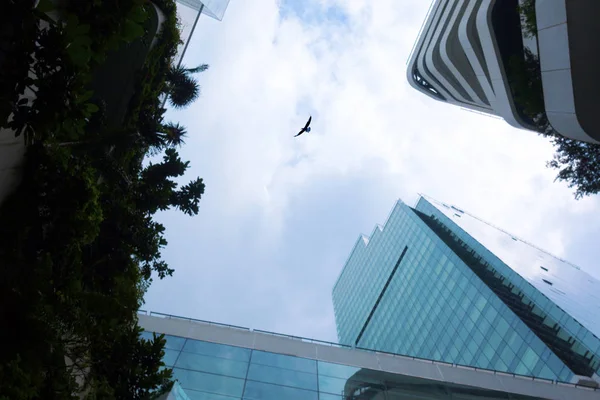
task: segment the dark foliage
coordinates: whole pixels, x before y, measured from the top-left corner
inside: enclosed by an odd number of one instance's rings
[[[3,64],[0,79],[0,123],[26,136],[28,145],[21,186],[0,206],[0,324],[14,328],[1,330],[5,345],[0,352],[0,399],[72,399],[82,394],[91,399],[151,399],[171,387],[172,370],[162,368],[164,338],[144,342],[137,327],[137,312],[154,274],[161,279],[174,273],[161,256],[165,227],[153,220],[155,212],[173,207],[189,215],[196,215],[205,186],[200,177],[181,187],[173,180],[185,174],[190,162],[182,161],[174,147],[182,145],[187,129],[176,123],[162,123],[165,110],[160,107],[160,95],[167,92],[167,78],[179,41],[174,0],[156,0],[168,17],[155,45],[151,50],[136,83],[136,90],[121,128],[107,129],[105,105],[94,99],[89,87],[96,67],[104,61],[108,50],[136,40],[149,40],[142,26],[150,7],[144,0],[71,1],[58,11],[65,24],[55,24],[26,1],[2,1],[0,16],[12,24],[2,26],[2,50],[14,58]],[[164,152],[163,162],[144,167],[143,160],[147,154]],[[35,93],[34,101],[19,100],[28,89]],[[39,29],[41,19],[49,23],[49,29]],[[51,5],[45,0],[39,6],[47,10]],[[3,40],[9,31],[10,41]]]
[[[197,99],[200,94],[200,86],[192,76],[192,74],[206,71],[209,67],[208,65],[204,64],[194,68],[186,68],[183,66],[175,67],[169,70],[166,78],[168,86],[167,90],[171,104],[177,108],[183,108],[187,106]]]

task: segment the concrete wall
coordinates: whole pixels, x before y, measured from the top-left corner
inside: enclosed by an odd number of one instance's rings
[[[538,41],[540,49],[540,60],[546,112],[550,123],[557,132],[567,137],[592,143],[600,143],[600,120],[596,117],[600,107],[600,25],[597,20],[600,15],[600,0],[580,0],[576,1],[556,0],[537,0],[536,5],[536,16],[538,28]]]

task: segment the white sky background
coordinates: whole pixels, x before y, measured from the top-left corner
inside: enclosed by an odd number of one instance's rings
[[[204,89],[201,98],[184,111],[170,112],[169,117],[188,127],[189,137],[180,154],[192,164],[186,181],[200,175],[207,184],[199,215],[191,218],[173,210],[158,217],[167,227],[168,246],[162,255],[176,271],[173,277],[154,283],[146,297],[144,309],[320,339],[337,341],[330,291],[360,233],[370,234],[376,223],[383,223],[398,197],[413,206],[419,192],[456,205],[578,265],[596,277],[600,277],[600,225],[598,196],[576,201],[565,184],[553,182],[556,173],[544,166],[554,153],[550,143],[531,132],[516,130],[501,120],[482,116],[432,100],[409,87],[406,81],[405,63],[430,3],[424,0],[304,0],[281,5],[276,0],[232,0],[222,22],[201,17],[183,63],[192,66],[208,62],[210,69],[198,77]],[[313,117],[312,132],[292,139],[311,113]]]

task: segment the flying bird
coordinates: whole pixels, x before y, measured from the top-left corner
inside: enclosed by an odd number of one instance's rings
[[[306,124],[299,133],[294,136],[295,137],[296,137],[304,133],[305,132],[309,132],[311,131],[311,127],[309,126],[311,122],[312,118],[312,116],[310,116]]]

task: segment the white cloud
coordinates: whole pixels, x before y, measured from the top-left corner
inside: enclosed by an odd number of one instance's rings
[[[171,213],[164,214],[171,242],[164,255],[177,272],[175,278],[155,284],[148,296],[148,308],[196,317],[327,339],[336,339],[330,300],[330,290],[359,233],[370,233],[375,223],[382,223],[398,197],[411,204],[419,191],[462,206],[471,212],[557,254],[590,261],[598,258],[600,250],[590,247],[572,252],[589,232],[599,231],[597,198],[576,202],[566,185],[552,182],[555,174],[544,166],[552,155],[551,144],[530,132],[515,130],[502,121],[468,112],[433,101],[409,87],[405,77],[405,63],[429,5],[421,0],[375,1],[318,0],[301,3],[303,19],[292,13],[280,15],[276,1],[232,1],[222,23],[202,18],[186,56],[186,65],[208,62],[212,68],[200,76],[204,94],[190,109],[172,114],[192,132],[182,155],[192,161],[192,173],[204,177],[207,187],[199,217],[191,219]],[[312,113],[313,131],[298,138],[291,138]],[[324,18],[329,7],[337,7],[335,15],[343,15],[345,24]],[[585,269],[599,268],[593,264],[581,266]]]

